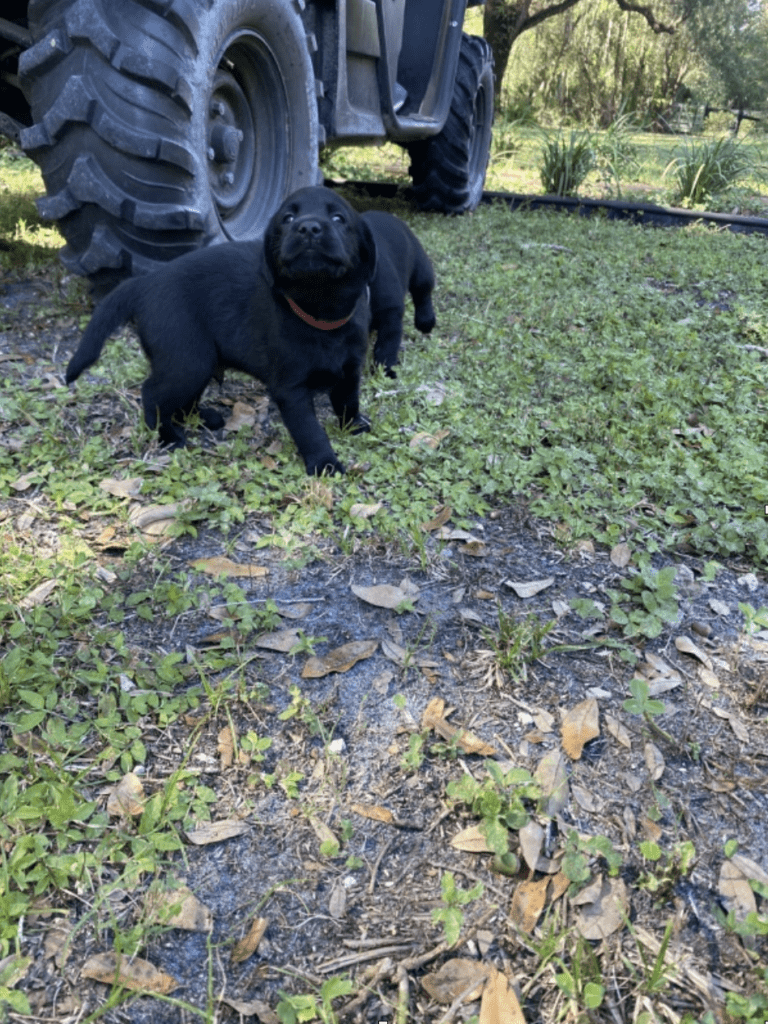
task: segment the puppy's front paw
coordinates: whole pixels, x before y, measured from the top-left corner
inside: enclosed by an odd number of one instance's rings
[[[416,312],[414,320],[416,328],[423,334],[429,334],[436,325],[436,317],[433,309],[429,309],[421,310]]]
[[[362,414],[358,414],[354,419],[348,422],[348,424],[351,428],[351,432],[355,435],[370,432],[371,428],[370,420]]]
[[[332,454],[313,461],[307,461],[306,466],[307,474],[311,476],[317,476],[341,474],[345,474],[345,466]]]

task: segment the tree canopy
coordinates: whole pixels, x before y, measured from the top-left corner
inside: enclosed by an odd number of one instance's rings
[[[535,31],[535,56],[526,42],[527,63],[533,66],[527,87],[549,105],[563,104],[563,113],[576,118],[609,121],[618,108],[652,114],[666,108],[674,99],[695,94],[702,102],[731,107],[764,106],[768,97],[768,14],[764,0],[651,0],[647,3],[616,0],[487,0],[484,12],[484,32],[494,51],[497,80],[502,83],[512,49],[523,34]]]

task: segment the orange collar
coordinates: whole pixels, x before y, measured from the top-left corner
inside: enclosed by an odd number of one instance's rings
[[[345,317],[341,319],[333,321],[316,319],[301,309],[296,302],[286,295],[284,295],[291,309],[297,315],[311,327],[327,331],[341,327],[348,323],[354,314],[354,309]]]

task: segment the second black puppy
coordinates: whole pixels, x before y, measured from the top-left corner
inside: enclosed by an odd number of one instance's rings
[[[122,323],[133,320],[152,369],[141,390],[146,424],[159,428],[160,442],[177,448],[186,442],[182,422],[194,410],[210,378],[221,380],[225,368],[241,370],[263,381],[311,474],[344,470],[314,412],[314,392],[327,391],[338,420],[358,433],[370,429],[359,408],[360,376],[367,349],[370,314],[367,289],[375,271],[376,248],[370,229],[345,201],[326,188],[307,188],[290,195],[271,219],[263,242],[225,243],[189,253],[148,275],[123,282],[97,308],[65,373],[68,384],[99,358],[106,338]],[[224,425],[223,416],[211,409],[199,408],[200,417],[212,430]]]
[[[370,287],[371,329],[378,331],[374,349],[374,363],[383,366],[388,376],[395,377],[394,367],[397,363],[401,344],[405,294],[410,291],[414,305],[414,320],[416,328],[423,333],[430,333],[436,322],[431,296],[435,282],[432,264],[418,239],[403,221],[387,213],[372,211],[362,214],[362,219],[374,235],[377,252],[377,268]]]

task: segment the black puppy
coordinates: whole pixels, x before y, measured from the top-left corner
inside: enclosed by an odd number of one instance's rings
[[[376,248],[370,229],[345,201],[326,188],[305,188],[293,194],[282,204],[269,223],[263,242],[226,243],[188,253],[149,275],[124,281],[98,306],[65,373],[69,384],[100,357],[105,340],[121,324],[132,318],[152,369],[141,390],[145,419],[150,428],[158,426],[161,443],[175,447],[186,443],[181,421],[194,411],[210,378],[221,380],[225,368],[242,370],[264,382],[311,474],[344,470],[314,412],[313,393],[326,390],[339,421],[359,433],[370,428],[359,409],[360,376],[367,349],[370,317],[368,287],[375,271]],[[202,421],[213,430],[224,425],[223,417],[213,409],[199,408]]]
[[[394,366],[397,362],[402,336],[405,293],[410,290],[414,305],[414,324],[421,333],[430,333],[436,322],[431,296],[435,281],[433,267],[420,242],[404,222],[387,213],[372,211],[362,214],[362,220],[370,229],[375,240],[378,261],[375,275],[370,285],[371,329],[378,331],[374,349],[374,363],[383,365],[388,376],[395,377]]]
[[[152,369],[142,388],[143,413],[150,428],[158,427],[161,443],[177,448],[186,442],[181,422],[195,409],[211,430],[223,426],[223,417],[214,410],[197,406],[211,377],[220,380],[228,367],[246,372],[264,382],[301,454],[309,474],[344,471],[314,413],[313,393],[326,390],[341,424],[358,433],[370,429],[359,409],[360,378],[371,324],[381,325],[374,356],[391,371],[400,343],[405,289],[410,287],[417,301],[417,324],[433,325],[431,264],[409,229],[391,215],[370,213],[361,217],[333,191],[320,187],[302,189],[287,198],[270,221],[263,242],[228,243],[187,254],[147,276],[122,283],[97,308],[65,373],[69,384],[98,359],[107,338],[121,324],[132,318]],[[381,235],[381,265],[378,271],[375,232]]]

